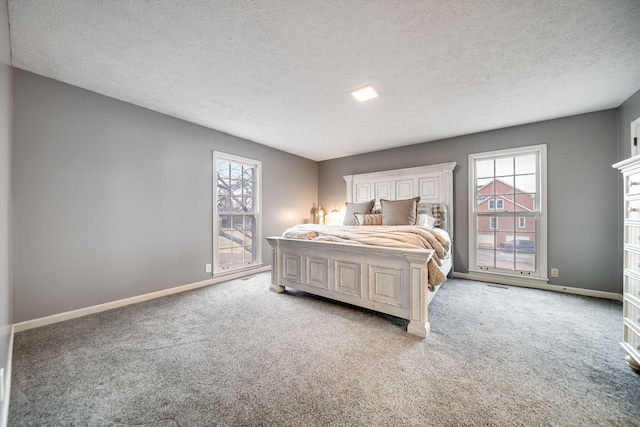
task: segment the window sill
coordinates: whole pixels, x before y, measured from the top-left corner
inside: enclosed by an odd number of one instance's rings
[[[213,275],[214,278],[236,275],[244,275],[241,273],[252,274],[259,271],[253,271],[256,270],[264,270],[264,264],[260,263],[251,264],[246,266],[238,267],[227,269],[215,272]]]
[[[545,284],[549,282],[548,278],[544,277],[522,276],[513,274],[509,274],[492,271],[478,270],[472,270],[470,269],[466,275],[473,280],[488,281],[495,283],[510,285],[523,285],[525,286],[529,284]]]

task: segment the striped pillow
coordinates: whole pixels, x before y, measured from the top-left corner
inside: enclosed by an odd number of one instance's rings
[[[368,214],[354,213],[354,217],[356,218],[357,224],[359,226],[371,226],[382,225],[382,214]]]

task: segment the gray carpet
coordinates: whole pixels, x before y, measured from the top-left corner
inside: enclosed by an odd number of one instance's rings
[[[295,291],[283,294],[268,292],[270,273],[265,273],[20,333],[15,338],[9,426],[31,425],[148,426],[270,425],[277,426],[533,426],[640,426],[640,376],[627,369],[619,343],[622,331],[622,305],[617,302],[515,287],[506,289],[477,282],[449,279],[430,306],[431,335],[424,341],[405,332],[407,321],[331,302]]]

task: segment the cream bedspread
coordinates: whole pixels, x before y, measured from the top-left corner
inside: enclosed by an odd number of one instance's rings
[[[288,229],[283,233],[282,237],[294,239],[339,242],[349,244],[359,244],[397,248],[422,249],[434,249],[434,254],[427,264],[429,289],[433,290],[435,286],[442,284],[447,278],[438,267],[448,255],[451,240],[427,227],[413,226],[343,226],[339,227],[310,224],[300,224]]]

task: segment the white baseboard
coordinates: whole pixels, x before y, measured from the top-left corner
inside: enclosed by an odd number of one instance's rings
[[[11,378],[12,356],[14,333],[14,326],[12,325],[10,329],[9,335],[9,339],[7,351],[7,360],[5,369],[4,382],[4,392],[3,399],[1,405],[0,412],[0,427],[6,427],[8,423],[9,404],[10,398]]]
[[[616,300],[622,302],[623,298],[622,295],[616,293],[593,290],[572,287],[568,287],[543,283],[535,283],[527,282],[523,280],[513,279],[503,276],[488,276],[470,273],[465,273],[453,272],[451,277],[471,280],[515,286],[539,289],[566,293],[606,299]]]
[[[16,333],[22,331],[72,319],[113,309],[154,299],[199,288],[206,286],[251,275],[272,270],[270,265],[217,277],[210,279],[154,292],[124,299],[92,306],[35,319],[13,324],[13,329]]]

